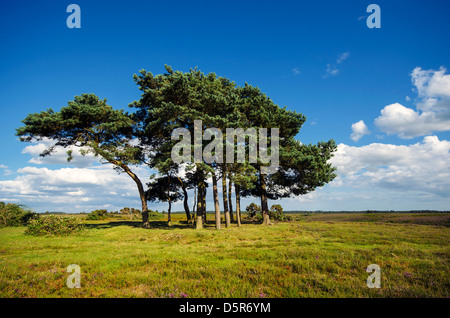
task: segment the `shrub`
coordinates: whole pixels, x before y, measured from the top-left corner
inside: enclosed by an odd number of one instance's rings
[[[83,226],[78,218],[67,216],[45,215],[39,215],[29,220],[27,228],[25,233],[31,235],[37,236],[44,235],[53,235],[64,236],[72,234],[79,232],[83,229]]]
[[[0,202],[0,227],[13,226],[21,226],[26,225],[29,220],[33,217],[34,213],[28,210],[25,210],[23,205],[11,203],[5,204],[4,202]]]
[[[100,210],[95,210],[89,213],[86,218],[88,220],[102,220],[108,218],[108,213],[106,209],[98,209]]]
[[[274,204],[276,205],[272,205],[269,211],[269,217],[274,220],[281,221],[289,221],[293,220],[293,218],[284,214],[282,206],[278,204]]]
[[[254,203],[251,203],[250,205],[246,207],[246,211],[248,216],[251,218],[255,217],[258,213],[261,213],[261,207],[258,205]]]
[[[283,208],[278,204],[274,204],[276,205],[272,205],[269,211],[269,217],[274,220],[281,221],[285,220],[284,219],[284,217]]]
[[[157,212],[158,211],[155,211],[149,210],[149,220],[159,220],[163,218],[162,214]]]
[[[278,204],[276,204],[271,206],[270,210],[268,211],[269,217],[270,219],[278,221],[283,221],[292,220],[292,217],[288,216],[284,214],[282,206]],[[254,221],[258,222],[263,220],[262,214],[262,210],[260,206],[255,204],[256,203],[251,203],[246,209],[248,217]]]
[[[122,215],[127,216],[130,220],[135,219],[140,219],[141,217],[141,211],[138,209],[131,208],[127,207],[124,208],[120,210],[120,212]]]

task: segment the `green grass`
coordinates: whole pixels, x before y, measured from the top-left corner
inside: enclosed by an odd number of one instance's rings
[[[302,216],[301,220],[264,227],[256,224],[245,224],[240,228],[234,226],[215,231],[212,222],[203,230],[192,229],[182,221],[183,215],[173,214],[173,227],[167,227],[163,221],[151,221],[152,229],[140,229],[140,221],[86,221],[87,229],[80,234],[64,237],[35,237],[24,234],[25,227],[0,228],[0,297],[182,297],[292,297],[450,297],[449,254],[450,233],[448,227],[448,213],[428,224],[418,216],[411,216],[405,221],[392,221],[392,218],[361,214],[344,217],[340,215]],[[369,275],[365,270],[369,264],[378,264],[381,268],[381,289],[369,289],[365,281]],[[71,264],[78,264],[81,269],[81,288],[68,289],[66,267]]]

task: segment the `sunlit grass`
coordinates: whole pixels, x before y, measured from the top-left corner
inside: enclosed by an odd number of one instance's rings
[[[139,221],[92,221],[83,233],[65,237],[32,237],[24,234],[25,227],[0,229],[0,297],[7,297],[382,297],[450,297],[449,256],[450,232],[446,226],[377,222],[362,218],[357,220],[333,219],[333,215],[317,220],[307,217],[300,221],[287,222],[264,227],[256,224],[245,224],[240,228],[234,226],[216,232],[212,224],[204,230],[194,230],[181,220],[183,215],[174,215],[174,225],[169,228],[161,221],[152,221],[153,229],[139,228]],[[378,264],[381,268],[381,289],[369,289],[365,281],[369,275],[365,270],[369,264]],[[81,289],[66,287],[68,264],[78,264],[81,269]]]

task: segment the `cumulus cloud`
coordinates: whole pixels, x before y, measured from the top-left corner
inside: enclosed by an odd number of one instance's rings
[[[41,165],[52,164],[63,164],[78,167],[87,167],[92,165],[99,160],[91,154],[87,154],[84,156],[80,153],[81,147],[70,146],[66,148],[60,147],[56,147],[54,152],[51,153],[51,155],[43,157],[39,155],[42,153],[50,146],[54,143],[50,139],[44,138],[42,141],[36,142],[25,147],[22,151],[23,154],[28,154],[33,157],[29,160],[29,163]],[[67,160],[68,156],[67,151],[72,151],[72,155],[73,159],[69,162]]]
[[[339,143],[336,154],[331,161],[337,168],[338,177],[335,186],[350,186],[356,188],[365,188],[369,189],[374,187],[393,190],[416,191],[449,198],[450,192],[450,142],[445,140],[439,140],[437,136],[426,136],[421,142],[410,145],[398,145],[375,143],[360,147],[354,147]]]
[[[418,66],[411,72],[411,79],[418,96],[416,104],[416,110],[404,106],[398,103],[391,104],[384,107],[381,111],[380,116],[375,119],[374,123],[380,130],[389,135],[398,135],[400,138],[407,139],[431,134],[435,132],[450,131],[450,74],[446,74],[447,70],[442,67],[437,71],[433,70],[423,70]]]
[[[80,168],[72,167],[57,169],[51,169],[43,167],[26,167],[18,169],[16,178],[12,180],[0,181],[0,192],[4,201],[20,202],[38,210],[42,207],[54,211],[77,212],[103,208],[107,208],[111,210],[117,210],[125,206],[141,207],[136,185],[133,180],[124,174],[118,174],[111,165],[100,165],[87,168]],[[133,171],[141,177],[142,182],[146,182],[150,172],[143,167],[134,167]]]
[[[417,106],[421,111],[446,111],[447,115],[450,110],[450,74],[446,74],[447,70],[442,65],[438,71],[432,70],[424,70],[417,66],[411,73],[411,79],[413,84],[417,90],[419,99]]]
[[[355,142],[365,135],[371,134],[370,133],[370,132],[363,120],[361,120],[353,124],[352,125],[352,130],[351,139],[355,141]]]

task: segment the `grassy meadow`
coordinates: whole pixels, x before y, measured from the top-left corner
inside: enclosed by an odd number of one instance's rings
[[[25,227],[8,227],[0,229],[0,296],[5,298],[18,297],[203,297],[249,298],[334,297],[450,297],[449,257],[450,253],[450,213],[428,213],[349,213],[345,214],[292,214],[295,220],[267,226],[246,222],[240,228],[235,225],[218,231],[214,229],[213,215],[207,215],[210,220],[205,229],[196,230],[186,223],[184,214],[172,214],[173,225],[168,227],[164,219],[151,221],[151,229],[140,228],[141,222],[122,219],[111,219],[99,221],[84,221],[86,229],[78,234],[63,237],[53,236],[36,237],[24,234]],[[68,276],[66,269],[69,264],[78,264],[81,270],[81,288],[68,288],[65,283]],[[381,267],[381,288],[367,288],[366,281],[369,275],[365,270],[370,263]]]

